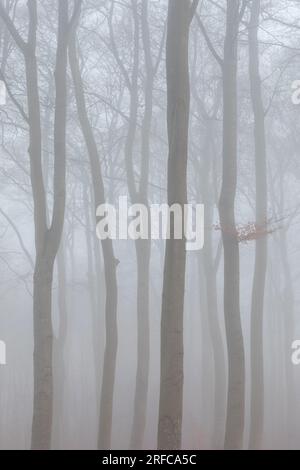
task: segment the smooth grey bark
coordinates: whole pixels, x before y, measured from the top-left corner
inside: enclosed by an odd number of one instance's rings
[[[295,435],[298,409],[294,406],[297,401],[296,394],[296,384],[294,372],[294,366],[291,360],[290,355],[291,345],[294,339],[295,323],[295,294],[293,286],[293,282],[291,269],[288,252],[288,232],[290,221],[287,227],[282,227],[278,235],[279,250],[283,276],[281,298],[280,312],[285,312],[283,332],[283,343],[284,347],[283,358],[284,375],[286,387],[285,394],[285,409],[283,413],[285,416],[285,425],[287,437],[287,443],[286,448],[291,449],[295,444],[296,435]],[[279,214],[283,214],[285,209],[285,198],[284,183],[285,175],[280,173],[278,205],[277,209]],[[277,198],[273,197],[274,201]]]
[[[64,240],[62,239],[57,255],[56,261],[57,271],[58,297],[59,326],[58,331],[58,335],[54,338],[53,351],[54,385],[54,416],[57,420],[54,420],[55,426],[53,427],[52,446],[54,448],[59,449],[62,441],[63,431],[63,417],[65,401],[64,395],[65,391],[66,372],[67,370],[65,356],[65,350],[68,325],[67,286],[66,262]]]
[[[95,378],[96,404],[97,416],[99,420],[100,395],[101,391],[101,370],[100,363],[101,355],[100,342],[102,338],[101,331],[101,320],[102,311],[97,299],[98,299],[98,293],[102,290],[100,281],[97,277],[96,270],[96,262],[99,262],[95,255],[93,240],[96,228],[96,224],[92,222],[91,211],[91,207],[94,208],[96,204],[90,202],[90,181],[83,168],[82,174],[83,182],[82,188],[83,196],[83,204],[85,216],[85,234],[86,242],[87,264],[87,283],[90,303],[90,307],[92,315],[93,343]],[[98,240],[96,240],[97,245],[99,246]]]
[[[266,231],[267,217],[267,163],[265,129],[265,113],[263,103],[260,72],[258,32],[261,4],[260,0],[253,0],[251,10],[251,17],[249,27],[249,67],[251,95],[254,117],[255,163],[256,185],[256,224],[258,231],[258,236],[256,240],[254,273],[252,293],[251,322],[251,407],[249,449],[258,449],[262,448],[264,417],[264,373],[263,340],[263,323],[267,260],[267,235]]]
[[[102,360],[103,351],[102,347],[105,343],[105,333],[102,326],[105,320],[103,316],[105,313],[105,280],[103,272],[103,265],[100,252],[101,246],[97,237],[93,236],[96,230],[96,225],[91,213],[91,207],[95,208],[95,203],[90,201],[90,195],[93,201],[93,194],[89,193],[94,190],[90,187],[90,180],[85,171],[82,171],[83,185],[83,203],[85,215],[85,231],[87,254],[87,264],[88,270],[87,274],[88,288],[92,318],[93,353],[94,357],[95,381],[96,409],[96,415],[99,420],[100,405],[102,367],[100,367],[100,360]]]
[[[62,421],[64,405],[64,395],[65,385],[66,367],[64,354],[67,329],[67,311],[66,274],[64,241],[63,237],[56,258],[57,284],[57,298],[59,318],[59,324],[58,335],[53,338],[53,416],[52,445],[52,449],[59,449],[62,435]],[[49,72],[49,85],[47,97],[48,97],[47,106],[43,118],[43,129],[42,133],[43,149],[43,173],[46,195],[49,191],[49,177],[51,146],[51,104],[54,98],[54,81]],[[50,224],[50,216],[48,207],[46,207],[47,226]]]
[[[214,385],[214,412],[211,442],[213,449],[219,450],[224,448],[224,437],[226,406],[226,368],[224,340],[220,323],[218,303],[217,275],[220,263],[220,252],[219,247],[214,260],[213,237],[214,208],[217,204],[218,195],[215,170],[216,150],[214,143],[215,140],[216,130],[214,123],[217,117],[221,102],[221,86],[219,86],[212,112],[208,113],[195,85],[197,79],[195,73],[197,66],[197,49],[195,46],[195,55],[192,73],[192,95],[195,102],[198,115],[203,119],[203,123],[205,127],[205,139],[202,152],[201,160],[196,160],[197,168],[197,177],[198,200],[202,200],[205,208],[205,226],[209,228],[205,232],[205,242],[200,259],[203,264],[204,277],[206,296],[206,313],[208,320],[208,333],[211,339],[213,355]],[[198,15],[196,15],[197,22],[201,21]]]
[[[288,253],[288,246],[287,229],[283,228],[280,234],[280,252],[284,278],[282,310],[285,312],[284,327],[284,344],[285,348],[284,353],[284,359],[286,387],[286,409],[287,413],[286,417],[287,425],[287,449],[294,449],[297,444],[297,436],[296,432],[297,418],[299,411],[296,406],[298,398],[295,377],[295,369],[292,363],[290,356],[291,345],[294,339],[295,325],[295,320],[294,316],[295,310],[295,294],[293,286],[293,280]]]
[[[210,375],[208,375],[208,371],[211,371],[213,366],[214,361],[212,356],[213,344],[210,334],[209,320],[208,303],[206,288],[206,275],[204,265],[204,258],[202,250],[197,257],[197,266],[198,270],[197,283],[198,299],[199,303],[198,308],[201,317],[200,330],[201,335],[199,341],[201,345],[201,377],[205,377],[205,379],[201,381],[201,388],[200,392],[201,396],[201,429],[206,429],[206,432],[201,443],[201,449],[209,449],[213,448],[213,434],[211,413],[214,405],[208,407],[207,397],[211,397],[214,378]],[[210,433],[207,432],[209,428]]]
[[[150,255],[150,244],[148,240],[141,240],[136,243],[137,267],[137,310],[138,314],[137,319],[138,323],[137,340],[137,359],[136,382],[134,402],[134,412],[131,437],[130,446],[131,449],[142,449],[146,423],[148,390],[149,374],[150,352],[149,310],[149,277]]]
[[[41,240],[37,239],[37,252],[36,267],[34,275],[34,399],[31,449],[48,449],[51,445],[52,416],[53,400],[52,356],[53,348],[53,337],[51,312],[53,269],[54,263],[59,247],[63,229],[65,206],[66,145],[66,124],[67,90],[66,82],[68,31],[68,2],[58,2],[58,27],[55,78],[56,92],[54,130],[54,197],[52,221],[50,229],[45,225],[45,231]],[[35,100],[38,100],[37,68],[36,59],[32,57],[34,64],[30,63],[31,54],[29,54],[29,64],[26,59],[26,68],[29,108],[32,97],[35,108],[31,110],[34,114],[39,109]],[[36,6],[28,2],[34,27],[29,31],[29,44],[35,44],[36,38],[37,15]],[[40,160],[42,153],[36,154],[34,149],[36,137],[33,132],[30,141],[31,169],[34,173],[34,161],[36,157]],[[33,88],[31,98],[31,76],[32,72],[34,75]],[[34,116],[32,117],[40,121],[40,117]],[[45,220],[45,215],[37,214]],[[41,144],[41,135],[39,135],[39,145]],[[34,65],[33,70],[30,65]],[[36,196],[41,197],[41,193]]]
[[[102,368],[99,368],[99,357],[104,358],[105,332],[102,325],[105,325],[105,314],[106,292],[106,286],[104,269],[101,254],[101,247],[97,238],[95,236],[93,239],[94,242],[92,247],[93,251],[94,266],[95,280],[95,284],[97,287],[95,294],[95,313],[93,317],[93,347],[95,367],[96,392],[96,404],[97,416],[99,416],[100,410],[101,380]]]
[[[226,413],[226,365],[224,353],[224,342],[218,316],[219,315],[217,291],[217,273],[214,264],[212,242],[212,234],[206,234],[204,254],[204,265],[206,285],[207,304],[208,310],[209,330],[213,345],[214,388],[214,407],[213,426],[212,439],[213,449],[221,451],[224,447],[224,424]],[[213,222],[212,211],[207,210],[209,205],[206,203],[206,220],[210,227]]]
[[[197,14],[196,18],[209,50],[221,68],[223,84],[223,165],[221,194],[219,204],[219,210],[224,252],[224,308],[228,362],[228,380],[227,411],[225,435],[225,449],[242,449],[243,442],[245,403],[245,360],[243,336],[240,313],[240,284],[239,261],[239,244],[236,231],[235,210],[235,202],[237,187],[237,89],[238,42],[239,26],[247,6],[247,1],[227,0],[226,15],[226,28],[223,57],[221,58],[214,47],[200,18]]]
[[[149,300],[151,240],[137,240],[135,244],[137,263],[137,360],[136,380],[134,403],[134,411],[130,444],[130,449],[142,449],[146,423],[148,391],[150,356]],[[153,88],[155,71],[152,62],[150,40],[150,35],[148,21],[148,2],[142,2],[141,9],[142,36],[143,40],[146,69],[145,87],[144,91],[145,99],[145,108],[142,126],[141,171],[138,193],[131,183],[129,190],[132,200],[136,203],[141,203],[148,207],[148,187],[150,152],[150,138],[153,108]],[[138,36],[136,36],[136,42],[135,47],[138,51]],[[130,175],[127,170],[128,183],[130,183]],[[138,29],[136,24],[136,31],[138,34]],[[132,167],[129,173],[133,173]],[[137,89],[132,92],[137,93]],[[131,168],[132,166],[132,156],[131,158]],[[136,60],[136,68],[138,64]]]
[[[112,418],[115,375],[118,337],[117,320],[117,302],[118,298],[117,279],[117,261],[114,254],[113,244],[110,239],[101,240],[103,255],[106,290],[105,319],[106,323],[106,341],[104,357],[102,385],[101,390],[98,438],[98,449],[111,449]],[[100,157],[96,142],[88,116],[82,79],[77,56],[76,45],[76,30],[73,29],[69,50],[69,58],[75,92],[78,115],[86,146],[88,151],[94,196],[95,208],[95,212],[99,205],[105,203],[105,192],[100,163]]]
[[[205,246],[203,250],[203,255],[206,289],[209,331],[212,341],[213,348],[214,386],[214,409],[213,426],[212,443],[214,449],[219,450],[223,449],[224,445],[224,424],[226,412],[226,365],[224,351],[225,353],[224,342],[219,319],[217,280],[217,268],[214,260],[213,249],[212,230],[207,230],[205,236]],[[206,223],[208,227],[213,227],[213,217],[214,197],[210,185],[210,181],[207,176],[202,178],[202,185],[204,197],[203,201],[205,205]],[[203,175],[207,175],[211,172],[206,172],[204,164]],[[209,158],[213,158],[212,154],[208,152]],[[210,140],[213,136],[209,134],[208,139]]]
[[[161,359],[158,437],[158,449],[172,450],[181,448],[182,438],[182,415],[184,375],[183,368],[183,318],[185,285],[186,253],[185,238],[177,241],[174,236],[174,219],[170,225],[171,239],[167,241],[166,246],[163,288],[161,327]],[[192,8],[189,0],[170,0],[168,14],[167,48],[166,53],[168,107],[167,112],[169,148],[168,171],[168,203],[171,207],[176,202],[183,207],[187,202],[187,176],[188,142],[190,99],[189,64],[189,33],[192,16]]]
[[[197,90],[193,87],[193,96],[197,104],[199,114],[205,118],[205,140],[203,148],[203,156],[201,160],[201,166],[199,169],[199,178],[198,187],[205,209],[205,224],[208,229],[205,233],[205,243],[201,257],[204,267],[204,274],[206,294],[207,311],[209,334],[211,338],[213,354],[214,382],[214,409],[212,439],[212,448],[216,450],[220,450],[224,448],[224,438],[226,406],[226,367],[224,342],[220,323],[218,303],[217,274],[220,262],[219,249],[217,251],[215,260],[214,257],[212,229],[214,221],[214,208],[217,202],[217,191],[215,187],[214,182],[216,176],[214,170],[215,149],[214,142],[215,132],[214,119],[216,119],[220,103],[221,95],[219,91],[216,99],[212,115],[208,114],[197,94]]]
[[[240,19],[239,0],[227,0],[226,23],[226,34],[224,46],[223,77],[223,164],[222,187],[219,205],[219,211],[222,233],[224,252],[224,308],[228,357],[228,386],[227,413],[225,437],[225,449],[241,449],[243,444],[245,400],[245,370],[244,347],[240,313],[240,283],[239,260],[239,244],[236,233],[235,210],[235,201],[237,186],[237,58],[238,36]]]

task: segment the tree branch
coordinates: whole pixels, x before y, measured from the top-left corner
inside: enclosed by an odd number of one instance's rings
[[[0,212],[2,215],[9,223],[16,235],[18,239],[20,245],[26,257],[27,258],[32,269],[34,269],[34,263],[32,258],[24,243],[20,233],[17,227],[7,214],[0,208]]]
[[[110,48],[121,71],[125,80],[126,85],[129,91],[130,89],[131,91],[132,86],[128,73],[119,55],[119,52],[116,44],[112,20],[113,19],[114,5],[114,1],[112,1],[108,20],[108,24],[110,37]]]
[[[15,42],[23,54],[26,54],[27,50],[27,44],[22,38],[16,28],[11,19],[7,13],[1,2],[0,3],[0,16],[1,16],[9,31]]]
[[[79,20],[81,14],[82,0],[74,0],[74,7],[72,15],[69,21],[68,28],[68,34],[69,36],[72,32],[74,27],[75,27]]]
[[[245,12],[250,0],[243,0],[243,1],[239,15],[240,22],[242,22]]]
[[[21,105],[13,95],[7,82],[1,70],[0,71],[0,78],[3,82],[5,84],[8,95],[18,110],[25,121],[29,124],[29,119],[22,106]]]
[[[193,0],[193,1],[190,8],[190,23],[191,23],[196,13],[197,7],[198,9],[199,1],[200,0]]]
[[[209,49],[213,56],[221,67],[222,69],[223,67],[223,60],[219,55],[213,45],[209,37],[205,27],[199,15],[196,12],[195,16],[200,29],[203,35]]]

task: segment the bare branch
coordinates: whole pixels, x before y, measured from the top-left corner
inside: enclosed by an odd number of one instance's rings
[[[240,20],[240,22],[242,22],[244,15],[249,4],[251,0],[243,0],[243,1],[240,12],[239,16]]]
[[[71,18],[69,22],[68,29],[68,34],[70,35],[73,29],[78,22],[81,14],[82,0],[74,0],[74,7],[73,12]]]
[[[195,16],[200,29],[203,35],[209,49],[212,54],[222,69],[223,67],[223,60],[219,55],[213,45],[211,41],[204,25],[199,15],[196,12]]]
[[[11,19],[7,13],[1,2],[0,3],[0,16],[1,16],[9,31],[15,42],[23,54],[26,54],[28,45],[27,44],[22,38],[16,28]]]
[[[28,123],[29,123],[29,119],[22,106],[17,100],[14,96],[1,70],[0,71],[0,78],[3,82],[5,84],[8,95],[20,113],[24,120]]]
[[[8,221],[11,227],[15,233],[18,239],[20,245],[26,257],[29,262],[29,263],[33,270],[34,268],[34,263],[32,258],[29,252],[24,243],[21,235],[17,227],[10,217],[0,208],[0,212],[4,218]]]
[[[190,21],[191,23],[196,13],[197,7],[198,9],[199,1],[200,0],[193,0],[193,1],[190,8]]]

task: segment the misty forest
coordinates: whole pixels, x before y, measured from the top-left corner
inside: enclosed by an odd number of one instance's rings
[[[293,347],[300,347],[300,321],[298,316],[300,248],[297,230],[300,225],[299,155],[300,141],[300,0],[0,0],[0,238],[0,341],[6,357],[0,367],[0,449],[64,450],[151,449],[167,450],[300,449],[300,361],[293,361]],[[126,240],[97,237],[97,206],[108,203],[116,207],[121,196],[127,196],[130,205],[204,204],[204,248],[188,252],[185,237],[177,238],[171,218],[169,240],[144,238]]]

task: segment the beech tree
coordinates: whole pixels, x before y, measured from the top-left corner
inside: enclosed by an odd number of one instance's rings
[[[249,71],[251,86],[251,95],[255,120],[254,125],[256,184],[256,222],[258,230],[261,235],[256,241],[255,267],[252,296],[251,325],[251,363],[252,367],[251,382],[251,416],[250,439],[250,448],[260,448],[262,442],[263,430],[264,402],[263,341],[263,322],[264,302],[267,262],[267,232],[266,228],[267,220],[267,171],[265,125],[265,112],[263,102],[261,86],[259,53],[258,36],[259,19],[261,8],[261,4],[260,0],[253,0],[251,8],[251,19],[249,25],[249,57],[250,55]]]
[[[7,365],[0,368],[0,447],[4,449],[189,449],[298,449],[300,430],[297,397],[300,380],[294,349],[300,327],[297,315],[299,268],[299,103],[299,64],[300,18],[299,1],[235,0],[147,0],[98,1],[0,0],[0,303],[0,343],[6,347]],[[143,229],[130,211],[120,209],[120,196],[148,212],[162,206],[160,219],[149,217],[149,228],[164,230],[168,205],[205,204],[204,250],[190,251],[185,239],[178,240],[174,215],[169,224],[171,240],[131,238],[133,226],[142,238]],[[97,207],[107,202],[118,224],[130,231],[129,239],[109,238],[99,241]]]
[[[162,305],[161,334],[161,367],[158,442],[158,449],[181,449],[183,384],[183,319],[185,280],[186,257],[185,238],[179,240],[175,238],[174,220],[170,220],[170,227],[171,238],[167,241],[166,246]],[[168,122],[169,155],[168,166],[168,205],[179,204],[183,207],[187,202],[188,133],[190,104],[189,63],[189,30],[198,2],[193,2],[178,0],[169,0],[166,62],[167,66],[167,82],[168,104],[167,116]]]
[[[51,304],[53,272],[54,263],[59,247],[63,228],[65,205],[66,141],[66,122],[67,94],[66,79],[68,32],[69,25],[68,2],[58,2],[58,17],[57,50],[55,74],[56,94],[56,109],[54,129],[54,150],[55,156],[53,185],[54,189],[54,197],[52,218],[50,227],[47,226],[47,206],[42,165],[42,148],[41,125],[37,62],[36,57],[36,40],[38,17],[36,1],[28,0],[29,23],[27,43],[23,40],[1,3],[0,14],[18,47],[23,54],[25,62],[28,106],[29,132],[29,150],[31,179],[34,207],[36,258],[35,262],[33,303],[34,333],[34,408],[32,427],[32,449],[49,449],[51,441],[53,395],[52,368],[52,359],[53,337],[51,314]]]
[[[113,405],[113,397],[115,373],[117,348],[117,295],[117,260],[115,257],[112,241],[110,239],[102,240],[102,248],[103,254],[106,289],[106,305],[105,309],[106,329],[106,344],[104,360],[104,368],[101,392],[98,444],[99,449],[106,449],[111,447],[111,436]],[[81,74],[76,48],[76,31],[74,28],[71,37],[69,52],[70,64],[74,84],[77,107],[79,119],[88,152],[92,177],[95,208],[95,215],[98,206],[105,203],[106,199],[98,149],[88,115],[87,111]]]

